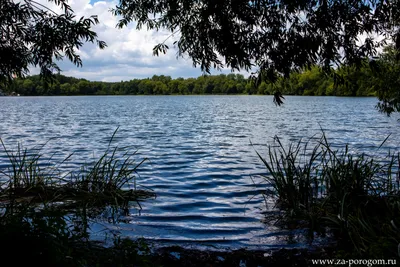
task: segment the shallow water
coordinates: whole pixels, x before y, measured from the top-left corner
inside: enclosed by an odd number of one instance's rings
[[[111,145],[120,147],[129,146],[138,150],[137,159],[150,158],[139,170],[139,184],[152,188],[157,194],[157,198],[143,203],[141,212],[133,207],[121,223],[114,225],[104,222],[95,225],[93,231],[101,236],[103,227],[109,227],[129,237],[144,237],[165,244],[203,245],[217,247],[275,247],[304,246],[303,242],[292,242],[289,232],[261,223],[265,209],[264,199],[259,194],[266,187],[259,175],[267,173],[254,150],[266,155],[267,145],[275,145],[273,138],[277,134],[285,144],[320,135],[322,128],[333,146],[339,148],[348,143],[353,150],[384,156],[389,149],[398,151],[400,140],[398,117],[394,116],[390,118],[374,110],[377,100],[373,98],[317,97],[287,97],[284,107],[274,107],[271,96],[86,96],[82,97],[0,97],[0,136],[8,148],[16,148],[19,141],[27,148],[37,147],[47,142],[42,151],[54,161],[59,161],[74,152],[71,159],[64,167],[65,171],[76,169],[83,163],[90,161],[104,152],[114,131],[120,127]],[[0,169],[7,166],[4,153],[0,153]],[[389,138],[381,148],[377,149],[382,142],[390,134]]]

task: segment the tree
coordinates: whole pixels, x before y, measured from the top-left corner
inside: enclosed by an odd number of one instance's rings
[[[258,80],[265,79],[275,82],[279,76],[288,76],[292,70],[298,70],[318,64],[326,71],[330,71],[332,66],[361,64],[364,59],[376,55],[377,49],[385,42],[370,36],[377,34],[395,42],[396,49],[400,49],[400,0],[351,0],[347,1],[335,0],[221,0],[217,1],[205,0],[194,1],[190,0],[120,0],[113,13],[122,17],[118,26],[123,27],[136,20],[138,30],[142,28],[171,31],[171,37],[154,47],[154,54],[164,53],[170,48],[167,42],[175,38],[173,43],[176,47],[178,56],[189,55],[192,59],[195,66],[200,66],[203,71],[209,72],[211,67],[220,68],[225,66],[239,70],[250,70],[257,68]],[[358,39],[362,36],[368,36],[363,42]]]
[[[32,94],[34,95],[36,91],[36,87],[34,87],[34,84],[32,80],[28,79],[26,79],[22,84],[21,88],[24,93],[28,95],[32,95]]]
[[[393,46],[385,47],[385,50],[379,60],[373,62],[372,70],[373,68],[373,79],[371,83],[373,87],[376,91],[378,96],[379,102],[377,107],[380,111],[389,115],[393,112],[400,112],[400,53]]]
[[[15,77],[24,77],[29,71],[29,66],[36,66],[40,67],[41,75],[47,77],[55,71],[61,71],[53,59],[60,60],[66,57],[77,66],[82,66],[82,61],[77,51],[83,44],[83,42],[89,42],[96,43],[101,49],[106,46],[105,42],[98,40],[95,32],[91,30],[91,27],[99,22],[96,16],[85,18],[76,19],[73,11],[67,3],[67,0],[48,0],[54,3],[62,9],[60,14],[48,8],[33,0],[23,0],[19,1],[9,0],[1,0],[0,10],[0,82],[9,82]]]

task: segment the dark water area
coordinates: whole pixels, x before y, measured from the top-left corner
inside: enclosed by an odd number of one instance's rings
[[[373,98],[317,97],[287,97],[284,107],[275,107],[270,96],[87,96],[83,97],[0,97],[0,137],[9,149],[15,149],[20,142],[27,149],[46,144],[42,150],[45,160],[60,161],[72,153],[70,160],[62,167],[66,173],[100,156],[107,148],[114,131],[119,128],[111,145],[121,147],[129,146],[132,151],[137,150],[137,162],[144,158],[150,159],[139,169],[139,184],[155,190],[157,198],[143,202],[141,212],[134,206],[119,224],[111,224],[105,220],[92,226],[94,236],[102,237],[104,228],[110,228],[128,237],[144,237],[162,244],[193,246],[200,244],[207,247],[258,248],[300,247],[305,246],[304,240],[294,238],[298,235],[261,222],[267,209],[260,193],[268,187],[259,176],[267,173],[255,151],[265,156],[269,145],[275,145],[273,136],[278,135],[284,144],[322,135],[322,128],[333,147],[341,148],[348,143],[353,152],[362,152],[379,157],[398,150],[400,141],[398,116],[388,117],[374,109],[377,100]],[[7,168],[7,161],[2,150],[0,156],[0,169]],[[388,139],[380,149],[377,149],[389,134]]]

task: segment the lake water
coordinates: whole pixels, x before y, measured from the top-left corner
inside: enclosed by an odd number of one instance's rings
[[[54,159],[61,159],[74,152],[66,168],[76,168],[104,152],[114,131],[120,127],[112,144],[120,147],[129,145],[138,150],[137,159],[150,158],[139,171],[141,185],[153,188],[158,198],[143,202],[141,212],[133,207],[121,223],[114,225],[104,222],[95,225],[92,230],[100,236],[103,225],[130,237],[144,237],[162,244],[199,245],[218,247],[246,248],[302,246],[302,242],[288,242],[288,232],[262,223],[263,213],[266,209],[260,193],[266,186],[259,177],[266,172],[254,150],[266,156],[267,146],[274,144],[273,136],[278,135],[286,144],[321,134],[322,127],[333,146],[339,148],[348,143],[353,150],[374,154],[384,155],[389,150],[398,151],[400,140],[398,116],[388,117],[374,110],[376,98],[314,97],[287,97],[284,107],[275,107],[270,96],[91,96],[80,97],[0,97],[0,136],[8,148],[16,148],[19,141],[27,149],[48,142],[42,151],[49,155],[55,152]],[[0,154],[0,168],[6,168],[5,154]],[[389,138],[381,149],[376,149],[390,133]]]

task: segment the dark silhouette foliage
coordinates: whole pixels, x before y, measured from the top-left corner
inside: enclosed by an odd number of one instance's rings
[[[82,66],[82,61],[77,51],[82,46],[84,42],[89,42],[96,43],[101,49],[106,46],[105,42],[98,40],[95,32],[91,30],[92,26],[99,22],[96,15],[88,18],[83,17],[79,19],[75,17],[74,12],[67,3],[67,0],[48,0],[63,9],[58,13],[33,0],[24,0],[20,1],[8,0],[2,0],[0,8],[0,81],[10,82],[13,77],[24,77],[29,71],[29,67],[34,66],[39,67],[42,76],[49,77],[52,73],[60,70],[54,60],[60,60],[65,57],[78,66]]]
[[[279,77],[288,77],[292,71],[297,71],[317,65],[328,73],[334,68],[342,65],[359,66],[368,58],[375,56],[379,48],[389,41],[394,43],[396,49],[400,49],[400,1],[396,0],[274,0],[202,0],[198,1],[186,0],[121,0],[112,13],[122,17],[117,26],[121,28],[134,21],[138,29],[143,28],[168,31],[172,34],[163,42],[154,47],[154,55],[167,52],[171,44],[166,43],[173,39],[172,44],[177,50],[177,56],[188,55],[193,61],[194,66],[200,66],[203,71],[209,73],[212,67],[219,69],[226,66],[234,70],[255,71],[253,77],[257,85],[266,80],[275,83]],[[283,101],[278,92],[274,99],[276,104],[281,105]]]
[[[347,1],[329,0],[298,0],[294,1],[280,0],[221,0],[217,1],[203,0],[199,1],[185,0],[120,0],[113,13],[122,16],[118,26],[123,27],[135,20],[138,29],[142,28],[171,31],[174,46],[178,49],[178,56],[186,54],[191,57],[195,66],[200,66],[203,71],[209,72],[211,67],[220,68],[226,65],[234,70],[252,70],[255,66],[268,78],[273,80],[275,73],[288,76],[291,70],[297,70],[317,64],[328,70],[333,65],[345,63],[349,65],[360,63],[365,58],[376,54],[377,47],[381,46],[382,42],[373,38],[374,33],[389,38],[394,38],[399,45],[399,1],[383,0],[351,0]],[[154,54],[165,53],[169,47],[166,42],[154,46]],[[368,36],[363,42],[358,42],[361,35]]]

